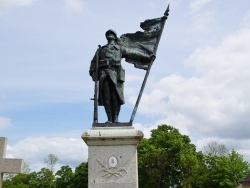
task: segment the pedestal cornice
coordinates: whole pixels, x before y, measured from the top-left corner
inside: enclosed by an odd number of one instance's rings
[[[138,130],[131,128],[124,127],[121,127],[117,128],[93,128],[92,130],[86,131],[82,134],[82,138],[88,146],[95,145],[95,146],[100,145],[98,146],[105,145],[132,145],[137,145],[143,137],[143,133],[139,130]]]

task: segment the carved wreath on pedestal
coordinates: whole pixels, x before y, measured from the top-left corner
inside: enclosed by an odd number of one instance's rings
[[[123,161],[117,160],[118,159],[114,156],[110,156],[108,162],[108,166],[103,160],[103,162],[97,159],[96,159],[98,163],[102,168],[101,170],[103,174],[101,178],[103,178],[105,182],[109,181],[112,182],[112,181],[114,182],[120,179],[126,175],[128,173],[127,170],[129,162],[129,160],[124,163],[121,162]]]

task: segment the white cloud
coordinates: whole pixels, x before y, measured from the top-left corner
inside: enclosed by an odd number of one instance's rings
[[[0,130],[6,129],[7,128],[11,126],[12,126],[11,121],[11,119],[6,117],[0,117]]]
[[[0,12],[5,9],[8,8],[19,6],[27,6],[31,5],[33,1],[36,1],[34,0],[1,0],[0,3]]]
[[[192,11],[197,11],[201,10],[204,6],[210,2],[212,0],[192,0],[190,4],[190,7]]]
[[[202,48],[195,51],[189,58],[186,63],[189,66],[193,66],[202,75],[198,77],[185,78],[180,75],[171,75],[161,79],[159,83],[155,83],[150,93],[145,93],[139,108],[140,113],[152,115],[156,114],[160,114],[165,122],[169,122],[180,125],[184,125],[188,127],[190,133],[194,131],[204,135],[220,135],[226,137],[230,136],[235,137],[247,136],[250,132],[247,128],[248,122],[250,121],[249,117],[250,101],[248,95],[250,88],[249,84],[250,80],[250,64],[248,63],[250,58],[250,30],[245,28],[233,35],[226,37],[218,46]]]
[[[236,149],[240,154],[244,154],[245,159],[250,161],[250,155],[248,146],[250,130],[249,126],[250,118],[249,114],[250,108],[250,101],[249,97],[250,89],[250,66],[249,62],[250,56],[250,28],[243,28],[236,33],[224,37],[224,39],[215,46],[209,46],[195,50],[191,56],[186,60],[185,64],[194,68],[199,74],[199,76],[185,77],[181,75],[172,74],[163,78],[158,82],[146,87],[151,87],[149,92],[144,93],[139,107],[138,112],[145,115],[159,117],[154,125],[167,124],[174,126],[179,129],[182,134],[190,135],[193,142],[197,144],[198,148],[208,140],[219,140],[231,149]],[[149,131],[145,130],[148,136]]]
[[[191,16],[189,16],[193,19],[193,23],[191,25],[191,32],[194,31],[199,31],[199,32],[208,30],[210,25],[217,19],[215,19],[216,15],[216,11],[212,9],[204,8],[211,0],[192,0],[190,4],[190,9]]]
[[[215,22],[215,15],[216,15],[214,11],[206,11],[202,12],[194,16],[194,21],[192,25],[191,29],[195,31],[201,31],[208,30],[209,26],[211,25],[214,20]]]
[[[44,163],[44,159],[50,154],[56,155],[59,159],[57,167],[64,165],[69,165],[73,167],[77,166],[82,162],[87,162],[87,146],[83,140],[74,138],[58,137],[29,137],[21,140],[14,145],[8,146],[7,151],[7,157],[16,158],[22,158],[26,162],[30,164],[31,169],[37,171],[46,166]]]
[[[244,26],[242,27],[250,27],[250,11],[248,11],[245,15],[243,21],[242,25]]]
[[[78,13],[82,11],[84,7],[84,4],[82,0],[64,0],[65,4],[65,6],[67,9],[72,11]]]
[[[150,138],[151,136],[151,130],[156,129],[157,129],[157,125],[147,125],[139,123],[136,123],[132,125],[138,130],[141,130],[143,132],[144,136],[144,138]]]
[[[250,159],[250,151],[248,147],[250,143],[250,139],[229,139],[231,138],[226,139],[222,139],[218,137],[207,137],[209,138],[204,138],[197,141],[196,145],[198,150],[202,151],[207,144],[212,141],[216,141],[220,143],[225,145],[227,149],[229,149],[230,152],[232,149],[236,150],[239,154],[244,156],[244,160],[248,161],[249,163]]]

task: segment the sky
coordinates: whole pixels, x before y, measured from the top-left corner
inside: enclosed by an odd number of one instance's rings
[[[225,144],[228,149],[234,149],[243,156],[245,160],[250,162],[250,114],[250,100],[248,96],[250,92],[250,0],[233,1],[223,0],[120,0],[55,0],[51,1],[41,0],[0,0],[0,137],[8,137],[7,157],[23,158],[30,166],[31,170],[39,170],[45,166],[44,159],[50,154],[56,155],[59,159],[57,168],[63,165],[69,165],[73,168],[86,161],[88,156],[88,147],[81,138],[82,132],[92,129],[93,113],[93,100],[94,84],[88,72],[91,60],[98,46],[106,44],[105,32],[109,29],[115,30],[118,36],[127,33],[141,32],[140,23],[147,19],[151,19],[163,16],[169,2],[170,10],[154,62],[133,124],[135,128],[143,131],[145,138],[150,138],[150,130],[154,129],[161,124],[167,124],[179,129],[180,133],[190,136],[191,142],[197,146],[197,150],[201,150],[208,142],[215,141]],[[125,92],[125,103],[122,107],[119,119],[122,123],[129,121],[143,79],[146,71],[134,67],[123,60],[122,64],[126,71]],[[99,107],[99,122],[106,122],[106,117],[103,108]]]

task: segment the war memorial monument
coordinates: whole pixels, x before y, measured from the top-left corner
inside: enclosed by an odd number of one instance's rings
[[[106,31],[105,35],[107,40],[107,44],[103,46],[99,46],[90,64],[89,73],[95,83],[94,102],[94,109],[93,122],[91,130],[86,131],[82,134],[82,138],[88,146],[88,188],[138,188],[137,146],[143,137],[143,133],[133,127],[133,121],[152,65],[155,59],[158,46],[161,36],[163,32],[164,26],[169,14],[169,5],[161,18],[147,19],[139,25],[144,30],[133,33],[122,34],[119,38],[113,29]],[[125,71],[120,63],[123,58],[126,62],[134,64],[135,68],[147,70],[133,111],[129,122],[119,122],[119,114],[121,106],[124,102],[123,90],[125,79]],[[103,106],[107,116],[107,121],[103,123],[98,123],[98,106]]]

